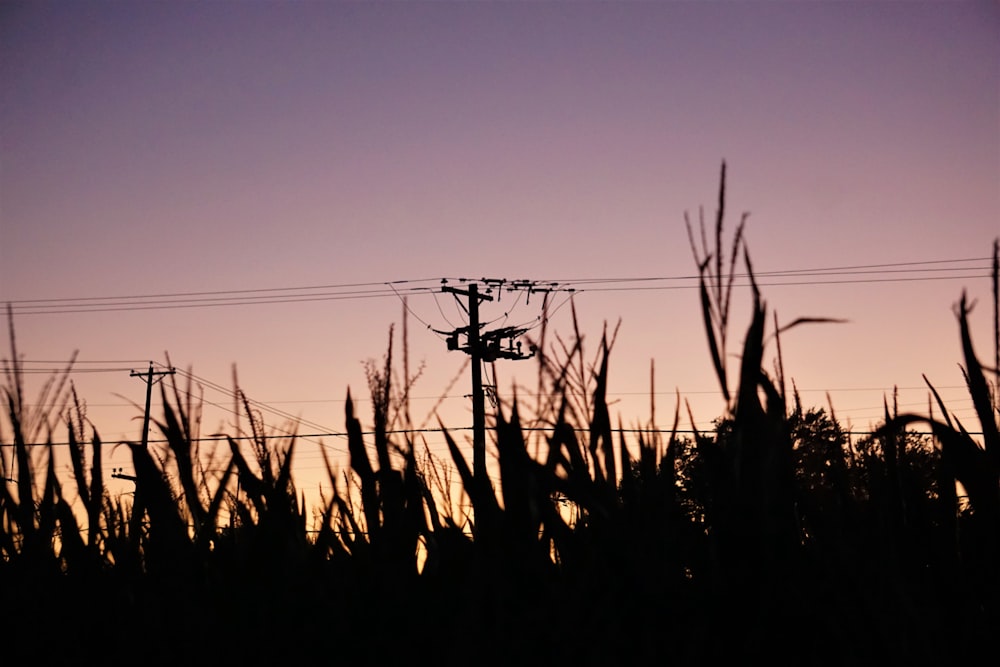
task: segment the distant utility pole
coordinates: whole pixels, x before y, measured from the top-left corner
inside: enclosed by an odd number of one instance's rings
[[[515,347],[514,339],[528,330],[508,327],[488,332],[480,333],[479,310],[480,301],[493,301],[492,295],[479,293],[479,284],[474,282],[469,284],[467,290],[451,287],[446,285],[442,287],[442,291],[466,297],[468,301],[467,313],[469,317],[469,326],[456,329],[451,332],[437,332],[448,334],[447,345],[449,350],[461,350],[470,355],[472,371],[473,431],[473,476],[476,487],[481,490],[487,487],[487,476],[485,456],[485,416],[484,393],[482,381],[482,362],[487,361],[492,362],[499,358],[515,359],[526,359],[533,356],[534,351],[527,355],[521,354],[521,345],[518,341]],[[462,334],[466,334],[466,346],[460,346],[458,337]],[[502,340],[509,340],[509,346],[503,347]]]
[[[130,377],[142,377],[147,384],[144,418],[142,436],[142,445],[144,448],[148,446],[148,436],[150,416],[151,398],[151,393],[153,384],[161,380],[163,376],[175,374],[175,368],[159,371],[154,371],[153,366],[153,362],[150,362],[148,371],[144,372],[130,371]]]

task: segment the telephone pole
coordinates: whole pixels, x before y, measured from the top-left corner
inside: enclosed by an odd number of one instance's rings
[[[522,354],[520,341],[515,346],[514,339],[528,330],[522,328],[508,327],[480,333],[479,304],[483,301],[493,301],[493,297],[479,292],[479,285],[472,281],[465,290],[444,285],[442,291],[465,297],[468,301],[467,313],[469,317],[469,326],[442,333],[448,333],[448,350],[462,350],[471,356],[472,376],[473,426],[473,480],[476,487],[481,490],[488,488],[485,452],[485,399],[482,378],[482,364],[487,361],[492,362],[500,358],[516,360],[529,358],[534,355],[534,348],[528,355]],[[464,333],[467,343],[465,347],[459,346],[459,336]],[[503,346],[502,340],[510,341],[507,347]],[[499,286],[504,281],[496,281]]]
[[[174,368],[160,371],[154,371],[153,366],[153,362],[150,361],[148,371],[144,372],[130,371],[130,377],[142,377],[147,385],[142,436],[142,447],[148,447],[148,436],[150,416],[151,400],[151,393],[153,384],[167,375],[172,375],[176,372]]]
[[[473,424],[473,479],[478,488],[483,488],[487,477],[485,459],[485,417],[484,394],[482,384],[482,355],[479,331],[479,301],[492,301],[492,296],[478,293],[478,283],[470,283],[468,291],[447,286],[443,286],[443,291],[468,297],[469,325],[466,329],[468,344],[465,350],[471,356],[472,376]],[[448,349],[458,349],[457,336],[463,329],[457,329],[448,340]]]

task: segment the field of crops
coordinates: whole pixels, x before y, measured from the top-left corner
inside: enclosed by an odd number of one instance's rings
[[[164,411],[153,422],[168,445],[130,444],[136,480],[134,496],[109,496],[99,431],[83,419],[65,377],[54,376],[45,391],[66,409],[33,411],[16,368],[4,381],[0,499],[0,580],[5,664],[70,664],[85,660],[121,664],[262,664],[303,660],[382,665],[416,660],[428,664],[702,664],[750,660],[825,665],[988,662],[1000,620],[1000,370],[978,358],[969,331],[966,297],[957,298],[957,350],[980,423],[960,424],[939,399],[923,415],[899,414],[888,396],[884,422],[875,435],[858,437],[841,428],[832,406],[803,406],[780,366],[765,370],[765,341],[781,340],[755,287],[751,321],[741,326],[729,320],[731,277],[738,265],[753,275],[740,224],[724,242],[722,192],[714,229],[691,230],[708,346],[727,409],[712,432],[681,435],[681,400],[670,429],[650,423],[648,433],[626,433],[612,425],[604,395],[615,335],[607,331],[597,350],[585,350],[580,340],[541,343],[541,379],[554,402],[529,409],[510,397],[502,398],[486,438],[499,466],[492,479],[477,474],[450,436],[450,461],[437,461],[416,441],[389,432],[403,410],[390,347],[383,367],[369,369],[373,415],[358,415],[348,400],[345,416],[351,470],[328,472],[335,494],[308,508],[291,472],[296,442],[272,441],[246,405],[254,431],[250,453],[234,439],[209,453],[192,436],[193,405],[177,387],[162,382]],[[51,441],[69,438],[71,475],[56,467]],[[738,367],[727,366],[732,331],[742,335]]]

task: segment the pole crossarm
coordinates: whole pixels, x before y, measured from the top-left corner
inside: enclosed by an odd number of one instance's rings
[[[128,480],[134,482],[138,482],[138,477],[134,475],[130,475],[123,472],[123,469],[119,468],[114,469],[111,476],[117,479],[123,479]]]

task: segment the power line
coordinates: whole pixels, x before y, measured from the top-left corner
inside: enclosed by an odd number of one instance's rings
[[[269,433],[264,436],[266,440],[314,439],[324,437],[348,437],[349,433],[345,431],[330,431],[301,434],[291,432],[277,433]],[[252,435],[240,436],[218,435],[192,437],[188,440],[192,443],[217,442],[227,442],[231,439],[235,441],[252,441],[257,437]],[[386,435],[412,434],[430,432],[441,433],[446,432],[469,431],[473,427],[465,427],[443,428],[436,428],[386,430]],[[25,443],[26,447],[67,446],[80,443],[72,443],[68,441]],[[164,438],[156,439],[150,438],[147,444],[169,444],[169,440]],[[124,443],[101,440],[101,444],[105,446],[116,446]],[[361,436],[375,436],[375,431],[362,431]],[[0,448],[7,448],[14,447],[14,443],[0,443]],[[323,443],[313,442],[321,445]]]
[[[400,300],[403,304],[406,311],[413,317],[423,324],[429,329],[431,328],[431,325],[426,322],[416,315],[411,308],[409,308],[408,304],[404,296],[399,293],[391,284],[388,284],[390,288],[393,292]]]
[[[341,405],[346,403],[347,398],[263,401],[247,397],[247,401],[253,406],[284,419],[322,430],[329,427],[299,417],[275,406],[288,404],[295,405],[327,403]],[[607,399],[637,397],[675,397],[679,391],[682,397],[718,395],[718,389],[656,391],[651,394],[648,390],[630,391],[607,391]],[[893,388],[886,386],[847,386],[824,388],[796,387],[797,394],[836,394],[866,392],[880,392],[884,395],[892,393]],[[236,394],[222,385],[187,371],[176,369],[178,374],[195,382],[223,394],[230,400],[236,398]],[[446,394],[407,397],[411,401],[434,401],[467,399],[467,394]],[[537,392],[528,387],[518,387],[517,394],[521,399],[551,398],[555,395],[550,392]],[[192,394],[178,387],[181,394],[200,400],[229,414],[243,415],[230,408]],[[107,403],[87,403],[88,408],[136,407],[135,402]],[[934,387],[938,392],[967,391],[967,385],[943,385]],[[930,393],[926,385],[894,386],[898,392],[922,391]],[[583,397],[589,393],[568,388],[559,394],[571,397]],[[354,404],[367,404],[371,399],[363,396],[351,397]],[[865,409],[875,409],[871,405],[858,408],[840,408],[846,414]],[[55,404],[26,403],[25,407],[61,407]],[[129,368],[115,368],[107,370],[118,372],[130,370]],[[52,368],[52,372],[64,373],[66,368]],[[52,363],[32,360],[25,363]],[[968,399],[964,395],[955,400]],[[911,401],[904,405],[918,405]],[[7,370],[0,364],[0,370]]]
[[[131,367],[86,368],[82,369],[74,368],[58,368],[54,367],[50,368],[45,367],[29,368],[16,367],[8,364],[0,364],[0,372],[15,372],[21,374],[76,374],[121,372],[131,370]]]
[[[77,358],[72,360],[73,365],[82,364],[134,364],[147,363],[150,359],[126,360],[119,359],[111,360],[82,360]],[[22,364],[28,363],[32,364],[67,364],[69,360],[48,360],[28,359],[20,358],[17,363]]]
[[[807,286],[822,285],[868,284],[910,282],[920,282],[944,280],[955,280],[966,279],[971,276],[938,276],[936,277],[886,278],[870,279],[846,280],[785,281],[777,282],[763,282],[759,280],[754,281],[757,287]],[[688,289],[695,289],[698,285],[666,285],[662,286],[630,287],[613,287],[591,288],[583,291],[588,292],[669,290]],[[752,283],[734,283],[734,287],[750,287]],[[985,275],[976,277],[989,277]]]
[[[225,395],[228,399],[237,399],[251,407],[280,417],[297,426],[301,424],[322,430],[329,427],[306,420],[287,412],[247,397],[241,392],[237,393],[207,379],[196,375],[188,371],[176,370],[178,374],[195,382],[202,386],[206,386]],[[311,436],[297,434],[293,431],[277,427],[271,426],[272,434],[276,430],[281,432],[281,437],[295,437],[309,440]],[[245,416],[236,410],[212,402],[206,401],[211,405],[223,411],[234,415],[238,418]],[[205,400],[201,397],[197,397],[183,389],[177,388],[178,392],[190,397]],[[344,451],[322,443],[315,443],[341,453],[345,453]]]
[[[351,283],[305,287],[283,287],[252,290],[189,292],[121,297],[92,297],[64,300],[45,299],[10,302],[24,304],[48,304],[38,306],[41,310],[18,312],[22,314],[36,314],[66,312],[102,312],[89,307],[88,303],[104,309],[114,299],[130,300],[118,304],[112,310],[129,310],[155,308],[221,305],[234,305],[395,296],[405,302],[405,295],[432,295],[440,312],[437,295],[442,291],[437,285],[450,281],[469,282],[468,278],[424,279],[372,283]],[[939,275],[943,271],[986,271],[985,267],[940,268],[942,264],[979,262],[989,258],[959,259],[828,267],[812,269],[796,269],[758,273],[757,276],[790,277],[885,274],[935,272],[933,276],[900,278],[872,278],[860,280],[824,280],[772,283],[776,285],[861,283],[909,280],[935,280],[954,279],[969,276]],[[697,276],[662,277],[617,278],[613,277],[552,281],[544,281],[549,286],[539,291],[564,291],[566,295],[562,302],[547,316],[550,317],[573,299],[574,294],[589,291],[638,291],[652,289],[689,289],[698,285],[668,286],[647,285],[656,281],[694,280]],[[122,372],[128,368],[108,367],[77,369],[33,366],[27,369],[19,361],[17,365],[0,366],[0,370],[30,373],[93,373]],[[482,278],[486,283],[499,292],[519,290],[513,307],[495,320],[505,319],[526,293],[527,281],[511,281]],[[258,401],[250,401],[257,408],[319,430],[329,428],[322,425],[311,423]],[[190,373],[191,379],[222,392],[232,399],[236,394]],[[45,310],[54,303],[84,306],[79,310]],[[347,291],[319,294],[302,294],[307,290],[328,290],[333,288]],[[802,392],[813,391],[831,392],[865,390],[861,388],[818,390],[798,389]],[[648,392],[616,392],[610,396],[648,395]],[[213,407],[240,416],[238,411],[210,402]],[[80,362],[95,364],[125,363],[121,360]],[[284,292],[284,296],[262,298],[262,293]],[[423,324],[427,324],[407,305],[407,311]],[[584,291],[570,285],[594,285]],[[162,298],[171,300],[163,302],[137,300]],[[411,285],[432,282],[436,285],[420,287]],[[196,297],[188,302],[175,300],[182,297]],[[36,364],[57,364],[62,362],[35,361]],[[542,326],[539,317],[532,328]],[[683,395],[714,392],[687,392]],[[675,392],[657,392],[665,396]],[[917,266],[928,268],[898,268]]]
[[[890,269],[897,267],[955,263],[992,262],[992,257],[977,257],[939,260],[853,265],[754,272],[755,277],[774,275],[793,274],[821,274],[825,272],[855,271],[865,269],[880,269],[875,273],[891,273]],[[676,280],[696,280],[700,277],[697,273],[677,276],[642,277],[620,277],[560,279],[553,281],[562,284],[590,284],[612,282],[634,282]],[[984,267],[972,267],[968,268],[956,267],[952,270],[991,270],[991,265]],[[735,277],[748,278],[748,273],[735,273]],[[925,271],[941,271],[950,269],[925,269]],[[911,271],[918,271],[921,269],[911,269]]]
[[[164,298],[185,297],[196,297],[290,291],[300,291],[323,290],[365,287],[381,287],[385,285],[402,284],[414,282],[436,282],[441,279],[435,278],[431,279],[419,279],[373,282],[365,283],[349,283],[309,286],[229,290],[163,293],[116,296],[94,297],[82,297],[58,299],[38,299],[9,301],[13,304],[23,304],[72,301],[116,300],[152,300]]]
[[[26,304],[22,302],[11,302],[13,314],[24,315],[95,313],[146,310],[161,310],[250,305],[263,305],[285,303],[301,303],[323,301],[354,300],[396,296],[400,292],[386,289],[364,291],[290,295],[279,297],[240,296],[188,299],[181,300],[173,299],[137,301],[133,300],[115,301],[113,297],[99,297],[83,299],[73,299],[40,305]],[[429,288],[411,288],[409,293],[426,293]],[[95,300],[103,301],[100,303],[89,303]]]
[[[656,427],[632,427],[612,428],[614,434],[649,434],[653,433],[663,435],[672,433],[687,435],[714,433],[714,425],[701,429],[675,429]],[[281,434],[267,434],[266,440],[314,439],[324,437],[348,437],[349,433],[338,431],[302,434],[287,433]],[[395,429],[385,431],[386,435],[409,435],[427,433],[450,433],[474,430],[470,427],[462,427]],[[211,435],[189,438],[192,443],[239,441],[249,441],[255,438],[251,435],[243,436]],[[845,435],[868,436],[879,434],[878,430],[866,430],[842,429]],[[67,446],[74,444],[67,441],[58,442],[25,443],[25,447]],[[551,433],[551,427],[542,427],[522,426],[520,430],[524,432],[534,432]],[[908,434],[931,437],[935,434],[930,431],[906,430]],[[590,433],[590,427],[570,426],[575,433]],[[151,439],[147,444],[170,444],[168,439]],[[965,431],[969,436],[983,436],[983,431]],[[103,446],[116,446],[123,443],[118,442],[102,441]],[[374,436],[376,431],[362,431],[362,436]],[[13,443],[0,443],[0,448],[15,447]]]
[[[12,312],[21,315],[33,315],[168,309],[366,299],[440,293],[440,285],[450,282],[468,283],[468,278],[423,278],[367,283],[348,283],[310,286],[111,296],[16,300],[9,301]],[[866,284],[892,282],[952,280],[989,276],[992,269],[991,258],[960,258],[955,259],[808,268],[755,272],[756,279],[769,278],[779,280],[762,283],[758,280],[758,286],[784,286],[834,284]],[[697,288],[698,274],[682,274],[673,276],[595,277],[556,280],[514,281],[480,278],[500,291],[524,290],[528,284],[546,284],[551,291],[637,291]],[[826,279],[838,276],[876,276],[847,280]],[[943,264],[965,264],[985,261],[983,265],[942,267]],[[899,273],[933,274],[898,278]],[[816,280],[780,280],[784,278],[805,278],[816,276]],[[733,277],[747,279],[749,274],[737,273]]]

